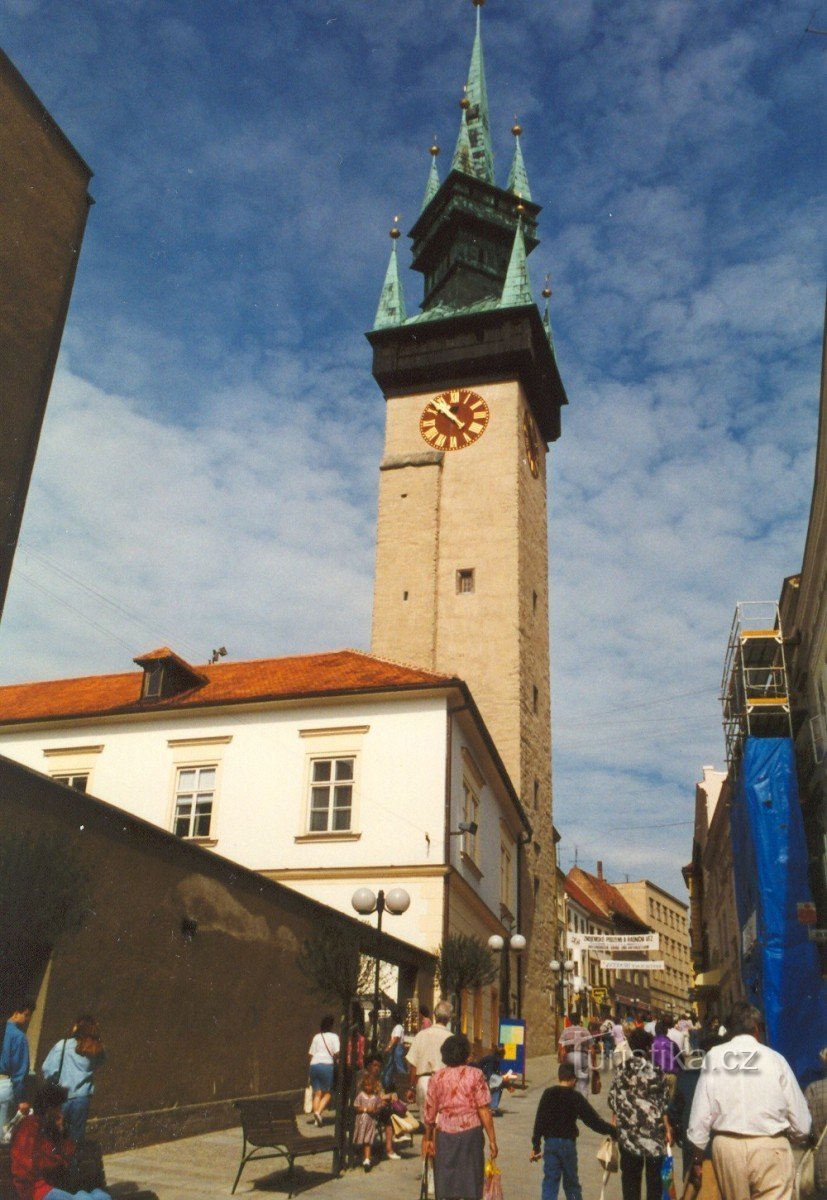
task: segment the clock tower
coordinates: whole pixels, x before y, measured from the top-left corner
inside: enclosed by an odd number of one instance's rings
[[[519,931],[529,939],[523,962],[522,1006],[534,1047],[553,1035],[548,962],[554,956],[556,932],[556,874],[552,814],[547,512],[547,446],[560,435],[560,409],[567,401],[556,363],[548,311],[548,288],[544,317],[534,303],[526,259],[537,244],[538,205],[533,202],[521,150],[521,126],[514,124],[515,152],[505,188],[495,182],[481,35],[481,0],[476,0],[476,32],[456,147],[448,176],[440,182],[435,144],[422,210],[411,231],[413,269],[424,275],[424,299],[417,315],[407,316],[398,256],[399,229],[393,228],[391,256],[370,341],[374,375],[386,398],[386,438],[380,474],[372,653],[460,677],[468,684],[532,824],[533,839],[518,848],[520,887]],[[481,830],[480,836],[499,837],[499,831]]]

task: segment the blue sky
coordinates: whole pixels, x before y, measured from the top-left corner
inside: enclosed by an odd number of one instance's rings
[[[393,213],[409,228],[420,209],[433,133],[441,141],[443,178],[454,142],[473,31],[471,0],[72,0],[0,0],[0,42],[95,172],[89,223],[0,639],[2,681],[129,669],[133,655],[165,642],[197,662],[224,643],[236,659],[368,644],[376,494],[384,412],[363,333],[371,324],[385,268]],[[776,598],[783,576],[799,570],[811,493],[825,280],[825,39],[803,34],[808,21],[827,28],[827,4],[680,0],[489,0],[482,15],[498,179],[507,176],[515,112],[525,128],[523,148],[544,239],[530,261],[537,294],[550,270],[557,355],[571,402],[550,465],[555,822],[563,833],[563,866],[602,858],[611,878],[648,876],[683,895],[678,867],[689,858],[695,778],[724,757],[716,697],[729,622],[736,600]],[[419,276],[407,278],[409,312],[421,298]]]

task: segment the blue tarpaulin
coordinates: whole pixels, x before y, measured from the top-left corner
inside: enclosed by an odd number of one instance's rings
[[[816,947],[808,938],[808,926],[801,922],[799,906],[813,902],[807,875],[808,857],[798,793],[793,744],[790,738],[746,738],[730,812],[737,906],[742,933],[742,970],[747,998],[764,1011],[768,1043],[786,1057],[803,1086],[821,1075],[818,1053],[827,1043],[827,983],[822,980]]]

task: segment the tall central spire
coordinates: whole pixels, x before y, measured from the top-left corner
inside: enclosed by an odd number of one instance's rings
[[[494,183],[494,164],[481,33],[481,7],[485,0],[474,0],[476,11],[476,29],[466,89],[466,95],[469,105],[463,112],[463,120],[467,127],[473,171],[476,176],[490,183]]]

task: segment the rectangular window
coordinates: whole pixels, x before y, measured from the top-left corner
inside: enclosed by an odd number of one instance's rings
[[[189,766],[179,768],[176,775],[175,798],[174,833],[181,838],[209,837],[215,795],[217,766],[214,764],[205,766]]]
[[[463,821],[467,824],[473,824],[477,826],[477,833],[464,832],[462,836],[462,851],[477,864],[478,857],[479,796],[466,776],[463,780]]]
[[[458,594],[469,594],[474,592],[475,588],[474,569],[458,569],[456,577],[456,589]]]
[[[312,760],[311,771],[309,829],[310,833],[341,832],[351,831],[352,821],[355,758],[317,758]]]
[[[75,789],[81,792],[86,792],[89,778],[89,773],[66,773],[52,776],[55,781]]]
[[[500,868],[500,903],[510,911],[512,908],[512,857],[511,848],[501,841]]]

